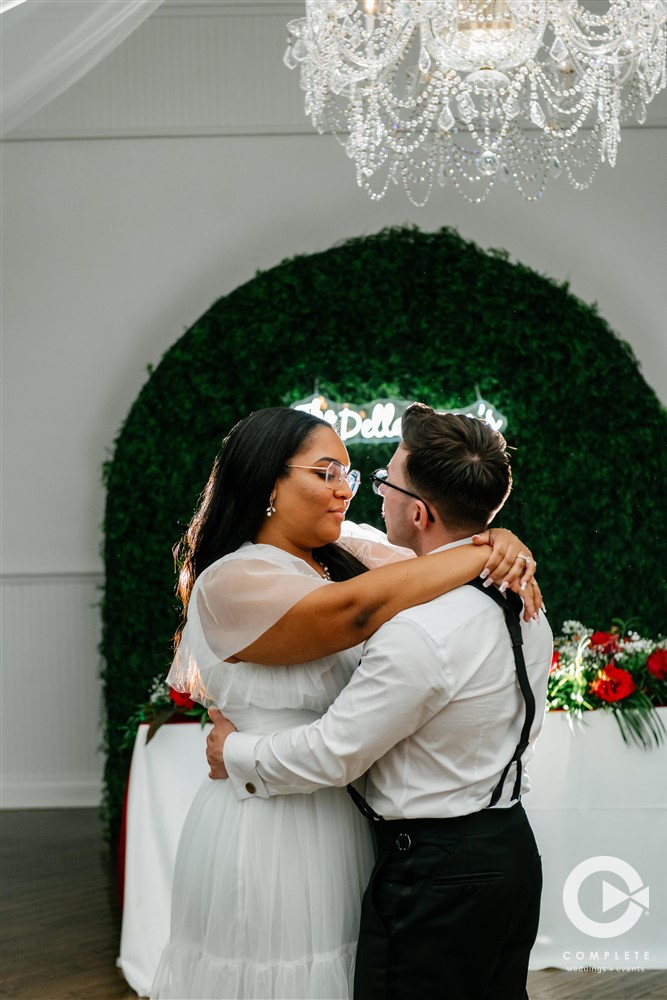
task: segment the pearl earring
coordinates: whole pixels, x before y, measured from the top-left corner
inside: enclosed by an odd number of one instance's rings
[[[269,504],[266,510],[266,516],[271,517],[273,513],[275,513],[276,509],[273,502],[274,500],[274,496],[270,494]]]

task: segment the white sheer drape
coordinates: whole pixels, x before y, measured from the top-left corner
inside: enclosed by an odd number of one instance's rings
[[[2,135],[6,134],[78,80],[116,47],[158,7],[163,0],[25,0],[19,3],[3,3],[0,8],[0,98]]]

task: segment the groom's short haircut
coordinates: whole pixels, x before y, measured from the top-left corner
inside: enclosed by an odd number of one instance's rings
[[[511,470],[504,437],[482,420],[461,414],[441,413],[422,403],[415,403],[407,408],[402,418],[402,443],[409,453],[406,462],[406,473],[416,493],[436,509],[446,527],[454,530],[479,531],[485,527],[504,503],[511,489],[512,481]]]

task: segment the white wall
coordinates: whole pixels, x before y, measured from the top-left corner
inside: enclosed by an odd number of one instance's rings
[[[534,207],[503,185],[483,207],[468,206],[454,192],[439,190],[425,209],[414,209],[397,189],[377,204],[356,188],[350,162],[333,138],[294,134],[290,108],[269,135],[270,124],[248,111],[246,127],[212,120],[198,128],[222,134],[193,136],[184,112],[178,122],[151,128],[169,102],[141,106],[141,73],[160,70],[160,43],[171,52],[180,31],[194,58],[214,65],[214,53],[205,47],[212,27],[200,12],[195,19],[152,16],[136,34],[146,33],[152,64],[137,40],[104,63],[2,145],[3,189],[3,569],[3,806],[81,805],[98,801],[101,771],[97,588],[101,580],[100,535],[104,498],[99,475],[115,436],[147,376],[146,370],[215,299],[290,255],[326,249],[339,239],[376,232],[385,225],[415,223],[429,231],[449,224],[484,247],[505,247],[514,258],[549,276],[570,281],[573,292],[598,307],[613,328],[634,347],[647,382],[667,402],[665,339],[667,252],[664,190],[667,134],[664,126],[625,132],[616,169],[602,168],[591,190],[577,195],[560,179]],[[106,137],[89,138],[99,88],[105,93]],[[108,93],[128,79],[128,60],[135,70],[133,97],[121,94],[112,110]],[[235,31],[252,29],[257,46],[264,36],[253,19],[238,16]],[[272,31],[260,23],[273,48],[280,50]]]

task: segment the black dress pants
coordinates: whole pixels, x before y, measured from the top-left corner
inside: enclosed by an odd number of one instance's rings
[[[525,1000],[529,954],[537,933],[542,882],[541,861],[530,825],[521,804],[505,809],[487,809],[471,815],[451,819],[388,821],[373,825],[378,837],[378,858],[363,900],[355,979],[354,1000]]]

